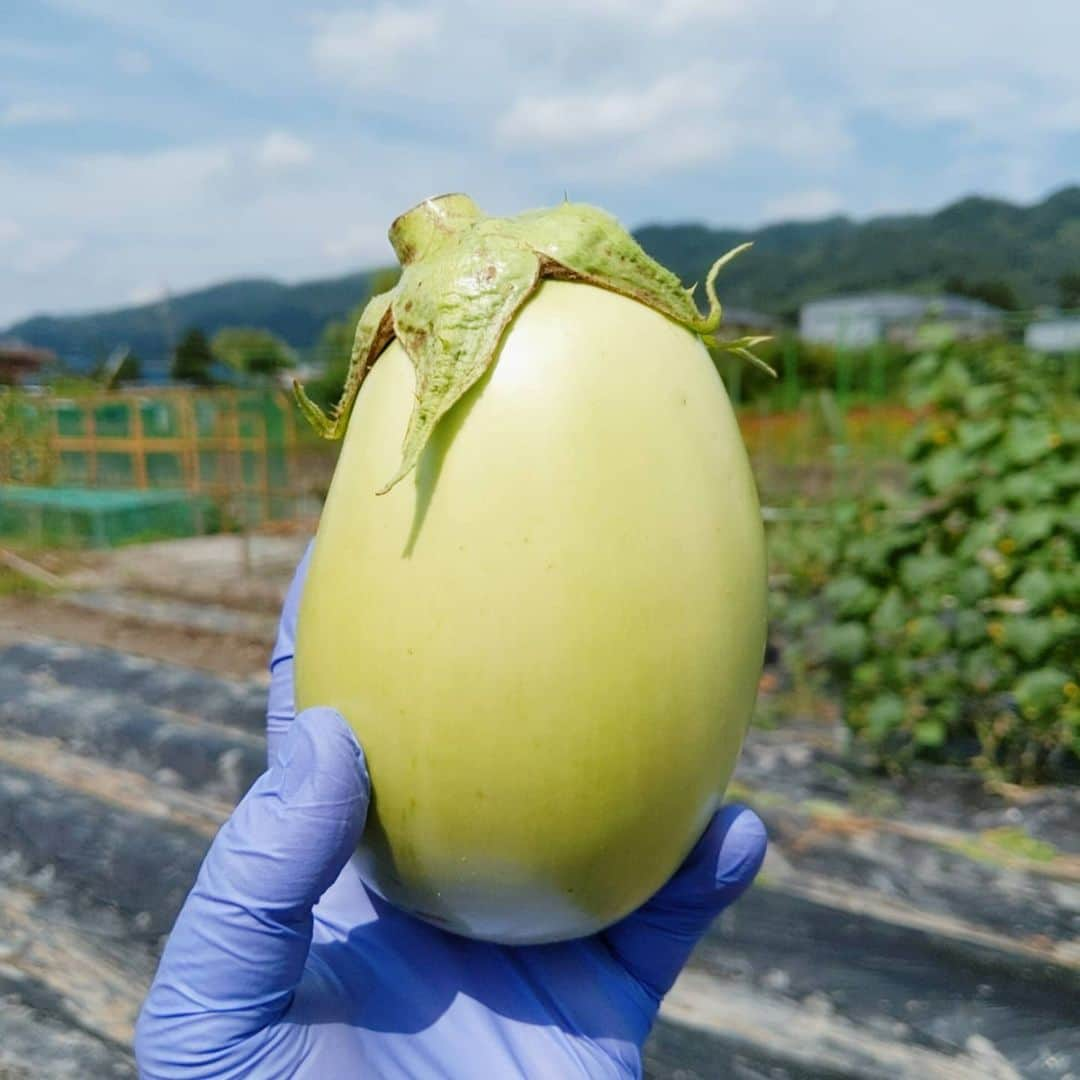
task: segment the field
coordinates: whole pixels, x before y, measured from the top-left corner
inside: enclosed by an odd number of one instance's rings
[[[730,794],[753,805],[768,822],[773,845],[759,884],[709,935],[667,1002],[649,1048],[649,1075],[656,1078],[761,1077],[1065,1077],[1080,1050],[1071,1004],[1080,985],[1074,935],[1080,896],[1080,857],[1073,828],[1080,805],[1075,789],[988,790],[968,772],[931,770],[891,782],[852,767],[839,752],[835,722],[810,710],[779,728],[754,731]],[[0,871],[5,1008],[0,1012],[0,1070],[4,1076],[133,1076],[128,1048],[132,1023],[162,942],[216,826],[262,768],[265,664],[280,598],[303,537],[219,537],[152,544],[108,554],[53,557],[67,588],[0,599],[0,833],[5,839]],[[786,676],[773,660],[762,682],[763,705],[782,692]]]
[[[807,389],[795,410],[759,396],[744,401],[739,415],[761,488],[772,553],[773,626],[756,721],[729,796],[754,806],[770,828],[770,854],[755,889],[715,925],[666,1002],[646,1054],[653,1080],[872,1078],[975,1080],[1075,1076],[1080,1047],[1074,1004],[1080,991],[1080,845],[1076,833],[1080,794],[1068,765],[1069,706],[1054,699],[1031,714],[1008,702],[1009,686],[959,684],[970,658],[954,632],[953,580],[968,572],[962,539],[985,518],[1005,530],[991,537],[993,573],[975,655],[1021,675],[1057,670],[1076,640],[1065,608],[1075,521],[1045,490],[1075,491],[1073,414],[995,418],[962,416],[973,385],[959,387],[946,355],[923,382],[938,395],[863,401]],[[132,1076],[131,1026],[166,935],[215,830],[263,767],[266,666],[282,595],[310,531],[333,458],[301,435],[282,460],[279,485],[254,460],[260,429],[245,433],[232,406],[212,412],[202,448],[176,442],[185,492],[212,475],[221,482],[218,524],[239,532],[94,548],[22,532],[0,556],[0,1078]],[[84,465],[108,453],[131,455],[135,490],[155,491],[152,472],[137,465],[148,414],[111,431],[76,429],[62,449]],[[978,746],[977,712],[946,713],[925,687],[947,676],[942,693],[1010,709],[1010,739]],[[888,638],[879,610],[896,585],[916,573],[901,639]],[[881,699],[903,706],[879,741],[852,719]],[[873,543],[899,530],[910,538],[875,571]],[[943,572],[939,567],[959,514],[967,514]],[[1039,496],[1036,518],[1008,485]],[[9,437],[6,461],[36,459]],[[288,502],[288,513],[255,513],[273,498]],[[982,441],[968,450],[952,433],[974,431]],[[926,476],[943,479],[940,491],[920,488]],[[1025,760],[1040,767],[1038,782],[1023,774]],[[987,630],[1002,602],[1001,631]],[[112,402],[97,415],[119,417]]]

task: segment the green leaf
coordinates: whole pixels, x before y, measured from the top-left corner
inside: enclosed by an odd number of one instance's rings
[[[987,517],[1007,504],[1008,500],[1006,486],[1004,482],[989,478],[985,478],[982,482],[978,484],[975,493],[975,502],[978,513]]]
[[[872,586],[862,577],[855,575],[847,575],[831,581],[824,591],[825,599],[831,606],[839,618],[845,619],[865,616],[873,611],[878,601],[879,591]]]
[[[881,741],[892,732],[901,728],[906,720],[906,709],[903,699],[895,694],[882,694],[874,699],[867,710],[867,727],[869,736],[875,741]]]
[[[956,430],[958,443],[963,450],[970,452],[983,449],[1000,437],[1005,430],[1005,424],[999,419],[993,418],[982,420],[973,420],[961,421],[957,426]]]
[[[1047,471],[1054,481],[1059,490],[1068,490],[1080,489],[1080,455],[1073,460],[1064,462],[1054,462]]]
[[[818,608],[812,601],[794,601],[787,609],[785,620],[785,624],[793,629],[800,630],[811,626],[818,618]]]
[[[971,565],[960,572],[956,579],[955,586],[955,594],[962,603],[971,605],[991,595],[995,589],[992,577],[986,568],[980,565]]]
[[[921,677],[920,689],[928,699],[937,699],[934,714],[952,721],[963,689],[958,666],[952,655],[947,655],[943,661]]]
[[[1033,612],[1050,607],[1059,594],[1059,586],[1056,576],[1039,567],[1033,567],[1023,573],[1013,586],[1013,593],[1025,602]]]
[[[946,556],[934,553],[907,556],[900,562],[900,580],[908,590],[918,593],[947,581],[954,573],[954,562]]]
[[[915,655],[926,656],[934,656],[948,645],[949,637],[948,631],[940,619],[932,616],[924,615],[913,620],[908,624],[907,633],[909,647]]]
[[[961,676],[976,696],[987,695],[995,689],[1004,685],[1015,668],[1015,661],[1010,657],[1003,656],[1000,650],[992,645],[988,645],[973,651],[961,662]]]
[[[1054,448],[1054,427],[1044,419],[1017,419],[1012,421],[1005,439],[1004,450],[1009,460],[1019,465],[1029,465],[1050,454]]]
[[[1004,629],[1004,643],[1011,649],[1027,664],[1035,663],[1053,648],[1057,640],[1059,632],[1057,621],[1051,618],[1036,618],[1012,617],[1003,621]]]
[[[395,332],[416,370],[416,395],[403,443],[400,467],[379,494],[386,493],[414,468],[437,423],[483,375],[493,362],[504,332],[516,314],[539,284],[541,263],[534,252],[508,238],[499,235],[463,239],[459,244],[405,267],[392,306]]]
[[[976,472],[976,465],[959,447],[951,446],[943,449],[929,457],[922,468],[930,490],[937,494],[972,479]]]
[[[898,633],[904,626],[908,617],[906,607],[899,589],[894,587],[889,590],[873,614],[871,620],[871,626],[875,632],[888,635]]]
[[[1046,539],[1054,530],[1057,513],[1054,508],[1041,508],[1021,512],[1011,517],[1006,527],[1007,534],[1014,542],[1018,550],[1024,550]]]
[[[884,671],[882,665],[872,662],[865,662],[858,665],[852,673],[852,685],[864,692],[871,692],[877,689],[882,684],[884,677]]]
[[[929,719],[917,723],[914,730],[914,738],[919,745],[930,748],[936,748],[944,745],[946,739],[947,731],[945,723],[938,719]]]
[[[998,383],[986,383],[972,387],[965,395],[962,409],[967,415],[977,416],[987,413],[1002,403],[1004,396],[1004,387]]]
[[[971,648],[983,644],[987,639],[987,620],[980,612],[970,609],[964,609],[957,613],[955,634],[957,644],[962,648]]]
[[[1011,474],[1002,481],[1001,488],[1001,502],[1021,505],[1044,502],[1054,497],[1055,492],[1059,486],[1052,473],[1044,469],[1027,469]]]
[[[1063,671],[1053,668],[1042,668],[1025,674],[1015,683],[1013,693],[1022,711],[1026,714],[1039,714],[1062,706],[1066,700],[1065,689],[1070,681],[1069,676]]]
[[[350,411],[364,377],[390,339],[395,336],[414,366],[416,381],[414,403],[403,440],[399,470],[379,492],[385,494],[415,467],[439,422],[491,366],[505,331],[544,278],[602,287],[651,307],[711,343],[722,316],[714,285],[719,270],[749,244],[741,245],[714,262],[705,279],[706,313],[699,312],[691,289],[685,289],[674,274],[652,259],[614,218],[595,207],[565,202],[551,209],[532,211],[507,219],[488,217],[464,194],[451,194],[428,199],[392,222],[389,238],[404,270],[392,291],[372,300],[361,316],[344,391],[330,418],[296,385],[299,407],[320,433],[331,439],[343,436]],[[748,350],[761,338],[743,338],[716,345],[761,365]]]
[[[855,622],[847,622],[827,626],[823,635],[823,646],[827,654],[841,663],[852,666],[860,661],[865,655],[868,642],[868,631],[863,624]]]

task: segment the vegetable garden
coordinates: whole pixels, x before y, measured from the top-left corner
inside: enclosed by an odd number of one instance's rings
[[[1080,751],[1080,615],[1080,410],[1075,396],[1063,392],[1072,371],[1060,362],[1046,361],[1005,345],[947,347],[913,358],[902,375],[903,407],[879,414],[886,423],[870,424],[869,455],[857,457],[857,443],[842,444],[842,464],[821,500],[782,515],[771,526],[773,630],[793,680],[837,699],[855,751],[879,766],[897,770],[916,758],[973,765],[991,777],[1027,782],[1075,775]]]
[[[781,654],[782,688],[759,703],[760,722],[780,722],[791,712],[841,719],[852,750],[870,765],[897,771],[916,759],[972,765],[991,778],[1028,782],[1075,776],[1080,748],[1080,571],[1076,570],[1080,529],[1080,357],[1041,357],[1009,344],[947,343],[919,354],[891,345],[846,352],[784,339],[758,348],[778,373],[776,381],[726,355],[718,359],[757,475],[770,540],[772,637]],[[294,422],[282,395],[208,391],[133,391],[68,399],[6,391],[0,401],[0,513],[16,545],[119,542],[305,516],[325,486],[337,451]]]
[[[770,544],[771,647],[755,723],[728,795],[754,807],[767,823],[772,853],[750,897],[709,934],[667,1002],[646,1052],[646,1076],[656,1080],[724,1075],[971,1078],[1067,1075],[1079,1051],[1070,1006],[1078,987],[1074,939],[1078,870],[1075,852],[1076,696],[1077,413],[1064,367],[1016,350],[953,346],[906,358],[881,399],[844,389],[836,374],[801,378],[793,409],[782,379],[744,398],[738,414],[761,487]],[[0,918],[9,928],[0,1051],[35,1068],[12,1075],[135,1075],[126,1046],[163,940],[217,825],[262,767],[265,686],[247,675],[265,670],[266,643],[302,537],[257,538],[265,554],[248,570],[228,538],[141,547],[108,555],[109,585],[7,597],[7,640],[0,639],[0,833],[9,838],[0,867]],[[306,487],[329,475],[336,449],[299,430],[293,466]],[[62,572],[64,563],[30,549],[26,557]],[[1022,790],[1006,779],[1061,782]]]

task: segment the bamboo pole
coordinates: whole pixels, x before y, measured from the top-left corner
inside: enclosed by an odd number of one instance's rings
[[[268,407],[270,403],[266,402],[264,406],[260,411],[261,421],[260,470],[259,468],[262,515],[263,523],[269,522],[271,515],[270,482],[268,424]]]
[[[87,404],[87,408],[84,414],[86,425],[87,487],[96,487],[98,471],[98,449],[96,431],[95,399],[91,399]]]
[[[141,403],[137,397],[129,401],[129,413],[131,417],[131,426],[133,447],[132,452],[133,471],[137,489],[146,490],[149,486],[148,479],[147,458]]]

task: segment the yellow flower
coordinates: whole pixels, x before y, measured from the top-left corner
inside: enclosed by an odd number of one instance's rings
[[[1070,700],[1073,700],[1080,696],[1080,686],[1075,682],[1067,682],[1064,687],[1064,696]]]
[[[1007,555],[1012,553],[1016,549],[1016,544],[1013,538],[1007,536],[999,540],[997,546],[1002,553]]]
[[[950,440],[949,432],[944,427],[938,427],[934,429],[931,437],[933,442],[937,445],[944,445]]]
[[[994,621],[988,624],[987,631],[989,637],[996,643],[1000,642],[1004,635],[1004,625],[999,621]]]

